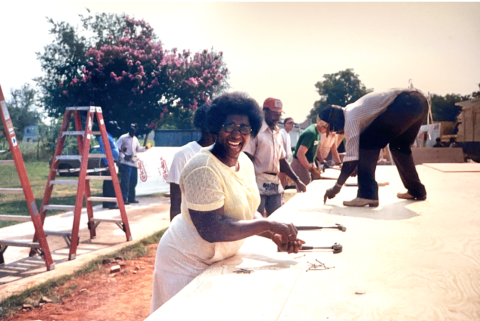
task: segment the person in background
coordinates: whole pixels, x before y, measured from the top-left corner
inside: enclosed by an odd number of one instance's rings
[[[244,151],[254,164],[257,185],[261,198],[261,202],[257,212],[262,214],[266,211],[267,216],[271,215],[277,209],[282,206],[282,196],[283,188],[280,182],[279,173],[283,172],[292,179],[295,183],[299,192],[306,192],[306,187],[299,179],[292,170],[285,158],[285,152],[283,139],[277,124],[283,111],[283,106],[280,100],[273,98],[267,98],[263,104],[264,120],[257,136],[252,138],[246,146]]]
[[[191,142],[183,146],[174,156],[171,167],[166,182],[170,184],[170,200],[171,204],[170,211],[170,220],[172,221],[175,216],[181,213],[181,204],[182,198],[179,183],[181,173],[188,160],[201,150],[202,147],[206,147],[212,145],[215,141],[216,135],[213,134],[207,131],[207,125],[206,127],[205,117],[210,107],[210,103],[207,103],[198,108],[195,112],[193,123],[194,127],[201,130],[202,134],[199,140]]]
[[[289,133],[293,128],[294,126],[294,121],[292,117],[287,117],[284,121],[284,128],[281,129],[280,132],[282,136],[284,145],[284,150],[285,148],[286,155],[285,159],[289,162],[293,154],[291,147],[291,139]]]
[[[455,137],[451,137],[449,141],[449,148],[453,148],[462,147],[456,142],[456,138]]]
[[[321,122],[318,116],[315,124],[312,124],[305,129],[300,136],[297,142],[295,150],[293,155],[294,157],[291,165],[293,170],[299,177],[305,185],[308,185],[312,179],[319,179],[321,176],[320,172],[315,163],[317,152],[321,137],[321,133],[326,133],[327,129]]]
[[[253,164],[243,150],[251,138],[256,136],[262,125],[262,116],[260,108],[255,100],[243,93],[236,92],[223,94],[214,99],[206,117],[208,131],[217,135],[215,143],[212,148],[203,148],[191,158],[182,171],[180,182],[182,197],[181,214],[176,216],[160,241],[157,249],[153,280],[153,291],[150,311],[152,313],[175,295],[211,265],[236,254],[244,242],[245,238],[256,235],[271,239],[280,250],[290,253],[297,253],[305,242],[297,238],[298,231],[293,224],[283,223],[270,219],[265,219],[256,211],[260,203],[260,197],[256,183]]]
[[[438,137],[436,139],[436,143],[432,146],[434,147],[438,147],[436,148],[441,147],[445,147],[443,143],[442,144],[441,139],[442,138]]]
[[[124,202],[127,205],[131,203],[139,203],[135,197],[135,188],[137,184],[138,176],[138,164],[137,153],[146,151],[150,146],[141,147],[137,138],[135,135],[138,129],[138,124],[131,124],[128,132],[120,137],[117,142],[116,145],[119,150],[119,165],[120,185]]]
[[[294,125],[294,121],[292,117],[287,117],[284,121],[284,128],[281,129],[280,132],[282,136],[283,140],[284,147],[286,154],[285,158],[288,163],[292,162],[291,161],[292,155],[293,155],[291,147],[291,138],[289,134],[289,132],[293,129]],[[283,189],[285,190],[286,186],[289,184],[289,180],[287,175],[280,171],[278,175]],[[282,206],[284,202],[284,196],[283,198],[284,193],[282,191]]]
[[[329,167],[327,163],[326,164],[326,159],[330,152],[331,152],[333,160],[335,163],[335,165],[341,165],[341,161],[338,153],[337,146],[337,138],[338,136],[336,132],[330,132],[327,128],[327,132],[321,133],[321,137],[319,145],[316,156],[319,164],[325,164]]]
[[[108,139],[114,162],[117,162],[119,159],[119,151],[117,147],[114,139],[112,135],[116,136],[119,133],[120,129],[116,121],[110,121],[105,124]],[[103,197],[116,197],[112,180],[103,180]],[[103,202],[103,208],[118,209],[116,202]],[[100,135],[99,141],[100,149],[102,154],[106,154],[102,138]],[[102,166],[108,167],[108,163],[107,158],[102,158],[101,161]],[[110,172],[108,168],[105,172],[105,176],[110,176]]]
[[[340,175],[335,185],[325,192],[324,201],[333,198],[339,193],[347,178],[358,171],[358,190],[356,199],[342,202],[346,206],[362,207],[366,206],[375,207],[379,206],[378,185],[375,179],[375,171],[380,150],[388,144],[395,164],[407,192],[397,194],[397,198],[412,200],[425,200],[427,195],[425,187],[421,182],[417,173],[412,155],[411,147],[427,114],[428,108],[428,103],[424,94],[414,88],[408,89],[392,89],[387,91],[367,94],[344,109],[334,106],[329,106],[320,113],[321,120],[327,124],[331,131],[344,129],[346,140],[346,153]]]

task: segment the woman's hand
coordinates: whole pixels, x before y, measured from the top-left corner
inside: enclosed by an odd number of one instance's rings
[[[281,239],[281,243],[288,243],[288,242],[297,240],[297,236],[298,232],[295,226],[291,223],[288,224],[275,221],[271,220],[273,221],[270,221],[271,226],[269,230],[274,233],[280,235]]]
[[[298,239],[284,243],[282,241],[281,235],[279,234],[274,234],[272,238],[272,240],[277,246],[279,251],[283,252],[294,253],[298,253],[298,251],[302,249],[302,244],[305,244],[305,241]]]

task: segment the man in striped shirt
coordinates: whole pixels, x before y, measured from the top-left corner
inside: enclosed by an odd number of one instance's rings
[[[389,144],[394,161],[407,192],[397,194],[397,198],[416,200],[426,200],[426,188],[420,181],[414,163],[410,146],[412,145],[421,125],[427,114],[428,108],[428,103],[424,95],[416,89],[392,89],[388,91],[367,94],[354,103],[347,105],[345,109],[330,105],[321,112],[320,118],[329,125],[329,130],[336,131],[343,128],[345,132],[346,144],[346,153],[341,173],[334,187],[327,190],[323,200],[334,198],[340,191],[347,178],[354,174],[358,166],[358,189],[357,198],[351,201],[343,201],[344,206],[355,206],[360,207],[368,205],[372,207],[378,206],[378,186],[375,180],[375,171],[378,157],[380,150]]]

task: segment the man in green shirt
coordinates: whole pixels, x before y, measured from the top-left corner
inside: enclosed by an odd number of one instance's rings
[[[311,180],[320,178],[320,172],[315,163],[315,160],[321,136],[321,133],[325,133],[327,129],[327,123],[323,121],[317,116],[317,120],[316,123],[311,125],[305,129],[298,139],[293,156],[293,160],[291,164],[291,168],[305,185],[309,184]]]

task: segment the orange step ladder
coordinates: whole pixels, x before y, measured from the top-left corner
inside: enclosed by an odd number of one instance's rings
[[[49,248],[47,240],[43,228],[43,224],[36,205],[35,200],[28,177],[21,153],[15,133],[13,125],[1,87],[0,88],[0,113],[6,136],[14,160],[0,160],[0,166],[5,165],[11,165],[15,166],[17,171],[22,188],[0,188],[0,193],[13,193],[24,194],[30,214],[30,216],[4,215],[0,215],[0,220],[19,221],[32,221],[35,229],[35,235],[38,236],[34,242],[27,241],[7,240],[0,240],[0,264],[5,264],[3,253],[4,254],[8,246],[23,247],[27,247],[31,248],[31,256],[38,254],[44,259],[46,265],[47,271],[53,270],[55,267]]]
[[[127,242],[132,240],[130,229],[124,203],[106,130],[101,107],[86,106],[88,107],[67,107],[64,117],[57,145],[50,170],[40,214],[43,223],[48,210],[63,210],[74,211],[72,231],[53,231],[45,230],[45,235],[62,236],[65,240],[70,249],[68,259],[72,260],[76,258],[76,253],[79,242],[79,229],[84,197],[85,197],[88,220],[88,226],[90,233],[90,239],[94,239],[96,235],[96,228],[101,222],[114,223],[125,232]],[[55,185],[73,185],[77,187],[76,201],[74,205],[60,205],[50,204],[52,192]],[[121,219],[94,218],[93,213],[92,201],[117,202],[121,215]],[[92,197],[89,180],[112,180],[116,197]],[[66,136],[76,136],[80,155],[62,155]],[[101,134],[106,154],[89,154],[92,134]],[[57,168],[60,159],[75,159],[80,161],[80,168],[65,170]],[[88,158],[107,158],[108,168],[88,169]],[[75,171],[79,173],[79,180],[56,180],[56,174],[64,171],[68,172]],[[92,172],[106,171],[108,169],[111,176],[101,176],[87,175]],[[73,115],[76,131],[68,131],[69,124]],[[99,127],[100,132],[93,132],[92,129],[95,116]],[[82,127],[82,113],[86,113],[86,126]],[[34,242],[39,238],[35,234]]]

